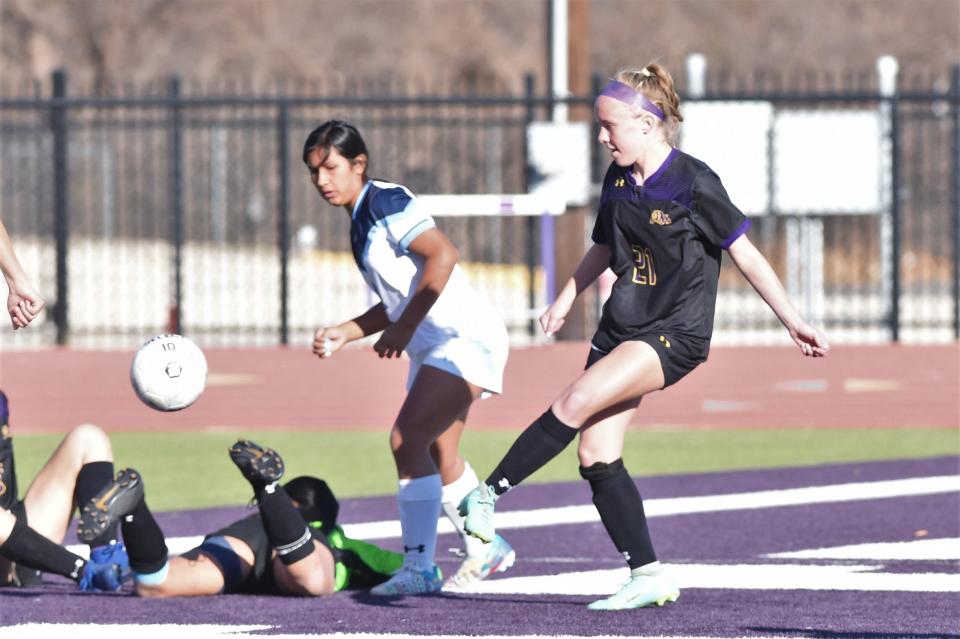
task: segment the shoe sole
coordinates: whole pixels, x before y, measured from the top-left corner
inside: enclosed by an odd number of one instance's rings
[[[376,586],[368,591],[371,596],[378,597],[395,597],[414,596],[438,594],[442,591],[442,584],[434,589],[414,592],[375,592]]]
[[[283,460],[275,450],[264,448],[248,440],[243,440],[232,446],[230,452],[231,459],[249,481],[260,481],[271,483],[279,480],[283,475],[285,470]],[[235,456],[235,450],[240,457]]]
[[[82,543],[90,543],[121,518],[130,513],[143,497],[143,485],[139,472],[129,469],[124,469],[118,472],[114,480],[103,489],[82,508],[78,524],[77,537]]]
[[[595,611],[615,611],[630,610],[653,606],[662,607],[667,603],[674,603],[679,599],[680,593],[677,592],[649,602],[637,605],[614,608],[592,608],[588,605],[588,609]]]

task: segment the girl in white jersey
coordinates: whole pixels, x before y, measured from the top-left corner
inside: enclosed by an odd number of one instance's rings
[[[368,151],[357,129],[346,122],[331,120],[312,131],[304,144],[303,158],[315,187],[327,203],[344,208],[351,219],[351,244],[356,263],[371,290],[381,301],[359,317],[316,331],[312,349],[322,360],[331,357],[347,343],[383,331],[373,348],[383,358],[399,357],[404,350],[410,359],[406,398],[391,431],[391,445],[399,476],[398,501],[405,557],[403,568],[388,581],[370,591],[377,595],[425,594],[444,588],[454,590],[512,565],[515,553],[500,536],[487,546],[464,533],[463,519],[455,509],[462,498],[480,483],[472,468],[459,455],[459,441],[471,403],[485,393],[500,393],[508,348],[506,329],[495,311],[476,295],[457,263],[458,251],[427,215],[418,211],[416,199],[404,186],[368,179]],[[467,560],[444,586],[434,560],[438,517],[442,508],[464,539]]]

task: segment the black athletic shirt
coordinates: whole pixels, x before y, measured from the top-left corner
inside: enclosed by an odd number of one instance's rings
[[[605,304],[593,345],[608,352],[621,342],[650,334],[686,335],[709,341],[712,334],[718,279],[722,252],[750,227],[750,221],[730,200],[718,177],[704,162],[673,148],[662,166],[639,187],[634,180],[631,167],[610,166],[604,179],[599,211],[592,237],[595,243],[608,245],[611,251],[610,267],[617,276],[611,295]]]

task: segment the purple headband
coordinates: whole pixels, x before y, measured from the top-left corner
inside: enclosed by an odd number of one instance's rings
[[[664,121],[665,117],[664,112],[645,96],[632,87],[619,81],[613,80],[608,83],[602,90],[598,96],[604,96],[612,98],[632,106],[641,108],[656,116],[659,120]]]

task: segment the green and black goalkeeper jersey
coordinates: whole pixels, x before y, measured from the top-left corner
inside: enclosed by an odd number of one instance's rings
[[[611,253],[610,266],[617,277],[610,297],[605,304],[593,346],[607,353],[620,343],[646,335],[665,333],[685,335],[709,341],[712,331],[722,250],[727,248],[750,227],[750,221],[730,200],[717,175],[703,162],[674,148],[661,167],[639,187],[632,176],[632,167],[610,166],[604,180],[599,211],[592,236],[594,243],[609,245]]]
[[[402,554],[384,549],[370,543],[346,537],[338,524],[330,533],[325,536],[335,558],[335,591],[347,589],[370,588],[384,582],[402,566],[403,560]],[[319,522],[313,522],[311,526],[316,538],[319,531]]]

